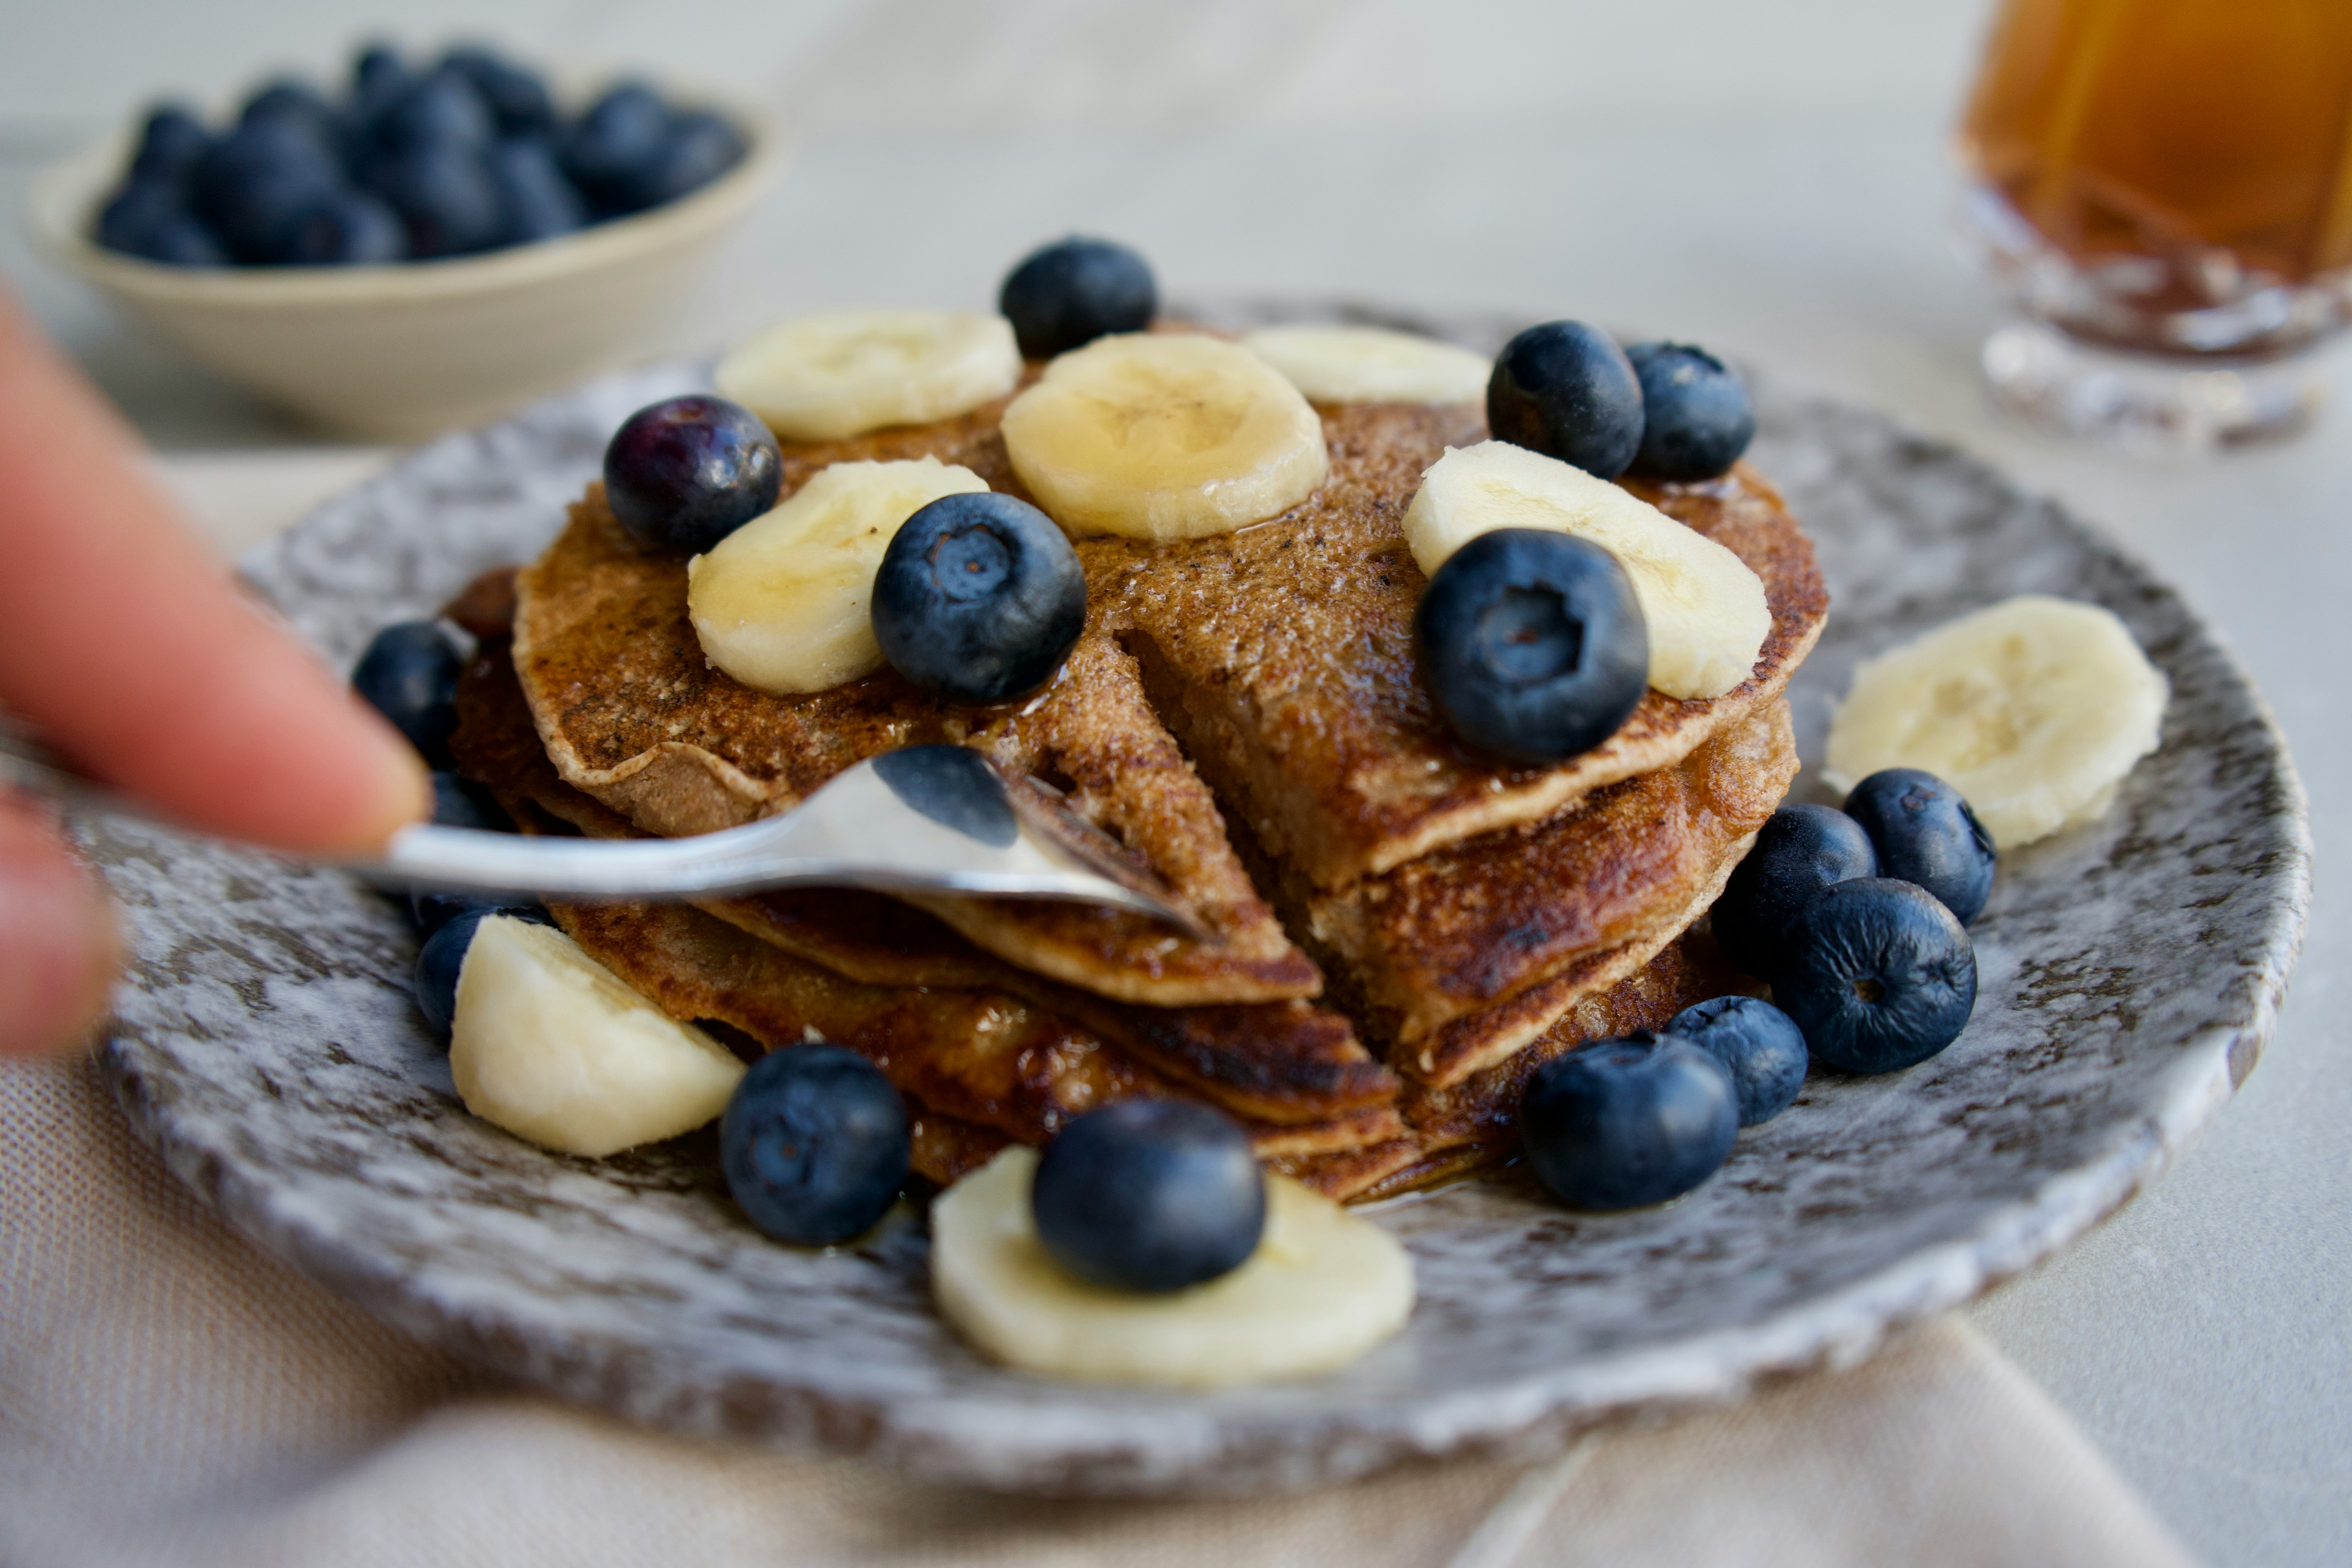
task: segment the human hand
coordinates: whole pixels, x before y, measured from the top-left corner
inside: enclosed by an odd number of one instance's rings
[[[136,438],[0,293],[0,706],[29,721],[79,766],[194,828],[320,857],[367,854],[430,808],[428,778],[412,749],[308,651],[236,591],[225,569],[148,479]],[[119,951],[112,911],[102,889],[70,852],[47,809],[0,790],[0,1056],[29,1054],[78,1041],[104,1009]]]

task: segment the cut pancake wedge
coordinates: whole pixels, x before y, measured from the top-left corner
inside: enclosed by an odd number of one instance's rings
[[[1476,1017],[1621,950],[1677,933],[1710,902],[1727,873],[1784,796],[1798,765],[1787,702],[1777,696],[1673,766],[1603,788],[1548,822],[1471,839],[1335,892],[1302,888],[1295,876],[1278,880],[1276,900],[1375,1047],[1402,1065],[1435,1037],[1495,1036]],[[1457,1044],[1432,1048],[1424,1071],[1466,1049]],[[1516,1039],[1530,1038],[1535,1026],[1521,1024]]]
[[[851,763],[907,745],[940,742],[971,744],[1010,768],[1062,787],[1077,815],[1124,845],[1215,938],[1194,942],[1140,915],[1067,903],[938,898],[920,902],[974,942],[1031,970],[1118,1000],[1166,1006],[1309,997],[1320,990],[1320,973],[1290,942],[1231,854],[1217,805],[1144,700],[1129,656],[1105,636],[1083,636],[1052,688],[1031,701],[971,710],[926,696],[887,669],[821,693],[782,697],[745,688],[705,659],[688,617],[683,562],[638,549],[593,489],[551,551],[520,574],[514,657],[547,752],[564,780],[650,834],[677,836],[712,831],[788,808]]]

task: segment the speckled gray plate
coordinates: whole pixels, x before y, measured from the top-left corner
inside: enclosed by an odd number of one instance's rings
[[[2095,536],[1975,460],[1860,411],[1765,390],[1756,458],[1817,539],[1834,599],[1829,633],[1792,689],[1808,757],[1856,658],[1973,605],[2026,589],[2077,596],[2116,609],[2173,682],[2161,752],[2140,765],[2105,822],[2009,856],[1976,936],[1982,990],[1967,1034],[1930,1063],[1881,1080],[1818,1076],[1783,1118],[1744,1134],[1724,1173],[1680,1204],[1618,1217],[1572,1217],[1507,1177],[1460,1185],[1379,1215],[1414,1252],[1422,1300],[1406,1332],[1339,1377],[1193,1397],[1081,1387],[997,1371],[968,1352],[929,1309],[921,1236],[908,1226],[857,1251],[811,1255],[762,1242],[726,1202],[708,1133],[602,1163],[541,1153],[467,1116],[408,994],[414,940],[391,904],[345,878],[148,831],[104,826],[91,838],[129,911],[135,954],[105,1056],[124,1108],[175,1170],[253,1238],[410,1332],[565,1395],[668,1428],[862,1453],[940,1479],[1020,1490],[1165,1493],[1297,1488],[1474,1447],[1540,1450],[1610,1413],[1733,1397],[1762,1378],[1862,1358],[1898,1326],[1954,1306],[2061,1247],[2127,1199],[2175,1156],[2254,1064],[2297,951],[2310,874],[2303,796],[2277,731],[2238,666],[2174,593]],[[690,367],[623,375],[413,454],[247,559],[247,571],[323,649],[348,662],[379,625],[426,612],[484,565],[530,556],[551,533],[625,413],[697,378]],[[1448,323],[1465,342],[1492,344],[1477,323]]]

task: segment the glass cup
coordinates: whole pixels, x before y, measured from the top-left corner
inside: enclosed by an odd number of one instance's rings
[[[2041,425],[2145,448],[2200,449],[2288,435],[2308,424],[2322,396],[2317,351],[2352,319],[2352,0],[2003,0],[1958,136],[1968,184],[1960,216],[1967,240],[2019,318],[1987,340],[1982,364],[1998,398]]]

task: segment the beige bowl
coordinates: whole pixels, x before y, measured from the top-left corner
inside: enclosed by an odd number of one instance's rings
[[[784,162],[780,132],[765,113],[698,92],[679,99],[723,112],[745,136],[746,154],[734,169],[681,200],[564,237],[477,257],[370,267],[188,269],[107,251],[89,239],[98,209],[128,161],[130,136],[118,132],[45,170],[34,182],[29,203],[34,233],[52,256],[222,374],[319,423],[352,436],[404,441],[493,417],[528,400],[655,352],[689,297],[690,281],[710,249],[772,187]]]

